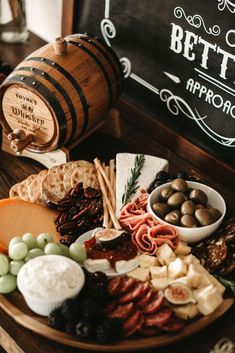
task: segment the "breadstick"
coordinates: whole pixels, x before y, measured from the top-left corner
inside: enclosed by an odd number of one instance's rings
[[[115,195],[116,192],[116,181],[115,168],[115,164],[113,159],[111,159],[109,165],[110,163],[110,179],[112,188],[114,192]],[[116,203],[116,200],[115,201]]]
[[[115,229],[121,229],[120,225],[112,207],[111,203],[110,202],[106,191],[104,182],[100,169],[97,168],[97,175],[101,190],[102,193],[104,197],[105,202],[107,205],[108,211],[112,220],[113,224]],[[97,163],[94,164],[97,165]]]
[[[111,198],[111,204],[114,205],[114,209],[115,207],[115,195],[111,185],[109,179],[108,179],[104,169],[103,168],[99,160],[98,159],[97,157],[95,160],[94,158],[94,163],[97,170],[97,171],[99,170],[107,185]]]
[[[104,228],[108,228],[109,226],[109,215],[106,203],[105,202],[104,196],[102,194],[103,204],[103,208],[104,212],[103,217],[103,226]]]

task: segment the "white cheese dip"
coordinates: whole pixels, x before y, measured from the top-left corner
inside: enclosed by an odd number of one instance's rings
[[[72,260],[63,256],[57,255],[44,255],[28,261],[21,269],[18,275],[17,281],[19,290],[24,294],[38,298],[38,299],[53,300],[61,298],[68,298],[77,295],[84,283],[84,274],[79,264]]]

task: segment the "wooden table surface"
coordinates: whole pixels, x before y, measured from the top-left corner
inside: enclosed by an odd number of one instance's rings
[[[192,175],[200,176],[203,181],[220,192],[235,211],[235,193],[230,189],[230,185],[223,185],[187,161],[177,155],[171,150],[165,147],[155,139],[145,134],[141,130],[130,125],[123,116],[122,125],[122,136],[118,139],[105,134],[101,131],[94,133],[72,151],[71,159],[86,159],[91,161],[98,156],[103,162],[115,157],[116,152],[130,152],[151,154],[167,159],[170,165],[170,172],[175,172],[183,170]],[[6,352],[13,353],[19,352],[32,353],[69,353],[82,352],[82,350],[70,348],[41,337],[18,325],[0,309],[0,345]],[[160,349],[156,349],[150,350],[150,352],[173,353],[186,353],[190,352],[209,353],[220,339],[226,337],[235,342],[235,308],[233,307],[222,317],[210,326],[199,333],[173,345],[167,346]],[[4,198],[8,197],[9,188],[15,183],[44,168],[43,166],[33,160],[10,155],[0,150],[0,198]],[[24,46],[20,46],[0,45],[1,54],[2,58],[14,65],[34,49],[31,43],[30,47]],[[35,48],[41,45],[42,41],[35,39]],[[21,53],[19,55],[19,48],[23,48]],[[225,353],[232,353],[232,351],[228,351]]]

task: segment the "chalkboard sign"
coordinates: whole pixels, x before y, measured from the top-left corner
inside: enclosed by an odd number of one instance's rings
[[[122,64],[126,79],[124,95],[154,117],[163,121],[188,138],[194,143],[229,162],[235,165],[235,0],[207,0],[203,1],[185,0],[87,0],[79,2],[79,12],[76,31],[81,33],[89,32],[99,36],[116,51]]]

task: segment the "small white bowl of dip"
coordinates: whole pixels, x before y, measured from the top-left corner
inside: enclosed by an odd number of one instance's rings
[[[61,305],[66,299],[74,297],[78,295],[84,284],[85,280],[85,275],[80,265],[71,259],[60,255],[43,255],[35,258],[27,262],[20,270],[17,277],[17,285],[25,300],[30,309],[37,314],[44,316],[48,316],[53,310]]]

